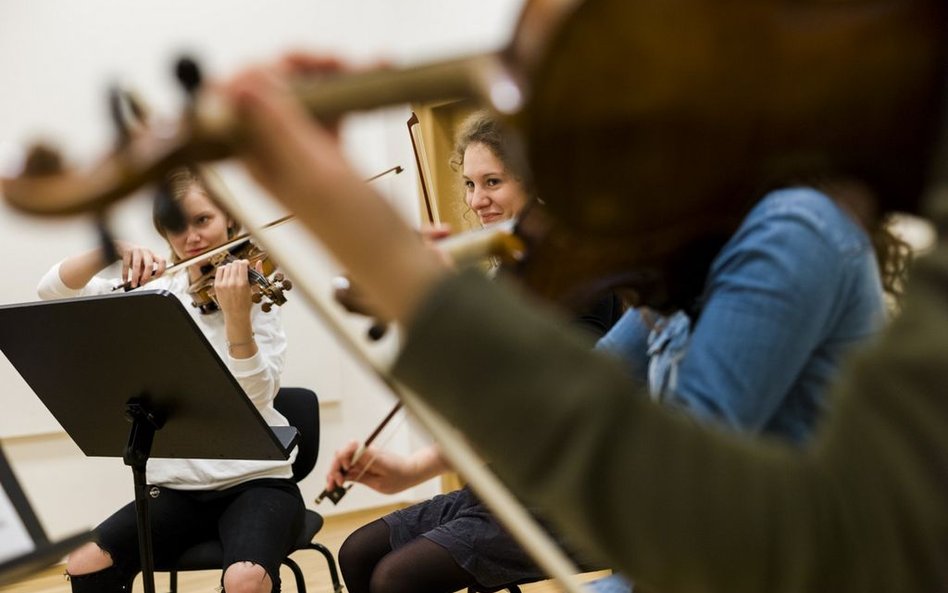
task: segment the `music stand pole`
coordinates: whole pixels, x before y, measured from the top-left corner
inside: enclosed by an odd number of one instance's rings
[[[165,420],[135,397],[126,402],[126,418],[132,422],[127,445],[123,457],[124,463],[132,468],[138,531],[139,549],[144,593],[155,593],[154,576],[154,564],[151,535],[151,527],[146,476],[146,465],[150,455],[155,432],[163,426]]]

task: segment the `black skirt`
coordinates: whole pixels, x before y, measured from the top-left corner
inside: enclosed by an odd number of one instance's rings
[[[478,583],[487,589],[509,584],[544,579],[548,576],[536,564],[469,488],[465,487],[460,490],[437,496],[429,500],[386,515],[383,519],[391,530],[391,544],[393,551],[419,537],[424,537],[445,548],[459,565],[471,574]]]

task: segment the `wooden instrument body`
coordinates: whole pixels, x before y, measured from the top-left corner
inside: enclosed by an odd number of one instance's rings
[[[545,41],[542,58],[530,71],[530,92],[525,108],[511,120],[523,136],[528,161],[554,227],[546,234],[556,239],[531,245],[527,281],[559,295],[596,278],[663,284],[669,270],[732,233],[748,210],[769,189],[782,185],[820,182],[840,177],[863,180],[875,193],[881,211],[918,212],[945,106],[943,90],[948,63],[948,14],[943,2],[924,0],[605,0],[580,2]],[[668,297],[669,286],[642,287],[658,301]]]

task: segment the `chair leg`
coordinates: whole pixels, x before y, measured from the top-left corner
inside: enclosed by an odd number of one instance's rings
[[[282,564],[286,565],[293,572],[296,583],[297,593],[306,593],[306,589],[304,577],[302,571],[297,563],[289,557],[285,557]]]
[[[327,563],[329,570],[334,593],[342,593],[344,588],[339,579],[336,563],[329,549],[317,542],[311,542],[307,548],[315,550],[323,555]]]
[[[169,593],[177,593],[177,579],[178,575],[176,570],[171,570],[169,573]]]

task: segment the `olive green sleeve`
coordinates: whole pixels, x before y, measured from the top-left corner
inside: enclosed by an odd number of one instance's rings
[[[662,592],[861,591],[932,590],[931,583],[944,583],[948,535],[948,406],[942,395],[948,387],[948,263],[943,252],[917,268],[906,311],[877,348],[853,363],[837,393],[838,401],[813,449],[803,452],[762,440],[750,441],[689,422],[636,395],[636,386],[616,361],[588,350],[587,344],[509,288],[468,273],[445,281],[432,292],[409,331],[394,372],[469,436],[512,490],[544,511],[571,541],[631,576],[638,583]]]

